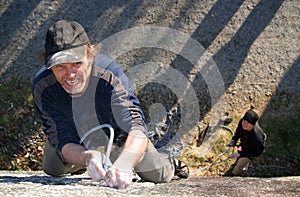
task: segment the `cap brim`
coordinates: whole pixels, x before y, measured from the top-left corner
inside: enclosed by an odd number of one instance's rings
[[[78,47],[62,51],[56,53],[49,57],[46,63],[47,69],[49,69],[55,65],[65,63],[73,63],[82,61],[84,57],[85,53],[86,46],[81,46],[79,47]]]

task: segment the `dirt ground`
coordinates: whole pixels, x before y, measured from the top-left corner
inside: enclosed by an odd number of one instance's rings
[[[187,179],[175,179],[168,183],[160,184],[155,184],[147,182],[135,182],[128,188],[119,190],[106,187],[104,182],[93,182],[86,174],[59,178],[51,177],[47,176],[41,172],[14,172],[0,171],[0,196],[40,196],[99,196],[208,196],[212,197],[217,196],[235,196],[248,197],[258,196],[263,197],[267,196],[272,197],[283,196],[294,197],[299,196],[300,190],[300,177],[268,178],[258,178],[224,177],[191,177]]]

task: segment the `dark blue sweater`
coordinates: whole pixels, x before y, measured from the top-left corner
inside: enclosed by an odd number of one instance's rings
[[[86,91],[80,98],[73,98],[60,86],[51,70],[45,69],[41,69],[35,77],[32,90],[36,109],[43,123],[44,131],[52,145],[57,147],[58,153],[61,153],[62,148],[65,144],[70,143],[79,144],[80,140],[84,133],[101,124],[109,124],[115,129],[115,138],[121,135],[126,137],[128,133],[133,130],[139,130],[146,131],[143,114],[140,108],[139,102],[137,98],[134,94],[134,89],[132,83],[122,70],[116,63],[106,56],[102,55],[98,55],[95,60],[92,71],[91,77]],[[101,139],[99,137],[98,142],[100,143]]]

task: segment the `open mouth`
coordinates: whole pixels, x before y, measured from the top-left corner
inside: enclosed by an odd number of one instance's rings
[[[73,80],[67,80],[65,81],[67,85],[72,86],[74,86],[78,84],[79,82],[79,80],[77,79]]]
[[[76,95],[78,95],[82,93],[84,87],[84,83],[82,79],[80,78],[75,78],[77,79],[65,80],[63,84],[63,88],[64,88],[66,92],[73,96]]]

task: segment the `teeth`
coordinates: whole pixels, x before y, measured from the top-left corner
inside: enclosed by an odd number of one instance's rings
[[[78,81],[78,79],[74,80],[67,80],[65,81],[69,84],[76,84]]]

